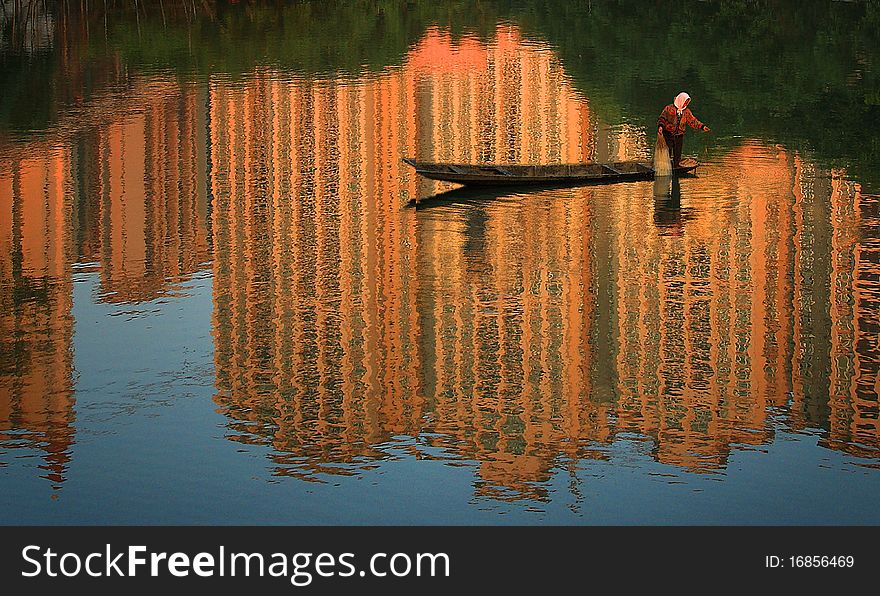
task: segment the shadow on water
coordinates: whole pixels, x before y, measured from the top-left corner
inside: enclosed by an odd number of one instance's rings
[[[672,236],[679,236],[683,235],[685,223],[697,217],[697,211],[691,207],[682,207],[681,186],[678,177],[655,178],[654,185],[654,210],[653,219],[661,235]]]
[[[487,187],[462,186],[417,199],[410,199],[404,206],[420,210],[458,204],[480,204],[518,194],[530,190],[521,186]]]
[[[615,180],[611,181],[590,181],[537,184],[514,184],[502,186],[462,186],[416,199],[410,199],[405,206],[420,210],[454,204],[480,203],[507,197],[552,190],[593,186],[603,186],[632,183],[637,181],[628,181]],[[663,189],[664,179],[657,179],[654,184],[654,195],[670,196],[674,192],[679,192],[673,185],[677,187],[679,183],[678,178],[696,178],[695,174],[689,172],[675,177],[672,183],[669,178],[665,179],[665,183],[670,190]]]

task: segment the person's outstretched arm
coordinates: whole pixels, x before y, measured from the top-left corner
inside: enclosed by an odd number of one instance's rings
[[[685,122],[691,127],[695,129],[701,130],[704,132],[709,132],[710,128],[706,125],[697,119],[690,110],[687,110],[685,117]]]

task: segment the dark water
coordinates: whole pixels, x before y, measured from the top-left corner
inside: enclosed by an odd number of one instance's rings
[[[22,31],[4,21],[0,117],[0,523],[876,524],[880,487],[880,229],[880,197],[876,194],[878,97],[875,39],[880,18],[872,5],[826,6],[796,13],[785,3],[767,3],[756,13],[684,3],[675,36],[651,25],[661,9],[632,19],[625,3],[572,8],[565,3],[410,4],[297,2],[283,6],[204,4],[201,15],[111,10],[108,15],[48,12]],[[683,87],[691,92],[694,112],[713,132],[688,132],[684,152],[702,160],[696,175],[657,195],[652,181],[536,191],[471,191],[418,179],[401,157],[441,161],[555,163],[651,158],[657,113]]]

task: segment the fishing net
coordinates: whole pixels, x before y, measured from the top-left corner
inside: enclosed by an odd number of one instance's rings
[[[672,175],[672,167],[669,149],[667,145],[663,134],[658,133],[657,140],[655,144],[654,155],[654,163],[655,177],[664,177]]]

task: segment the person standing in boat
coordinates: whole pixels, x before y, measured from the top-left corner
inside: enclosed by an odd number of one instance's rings
[[[691,99],[687,93],[681,92],[675,98],[673,103],[665,106],[658,120],[658,133],[662,133],[672,155],[673,167],[678,167],[680,163],[683,143],[684,134],[687,126],[707,132],[711,129],[697,119],[688,107]]]

